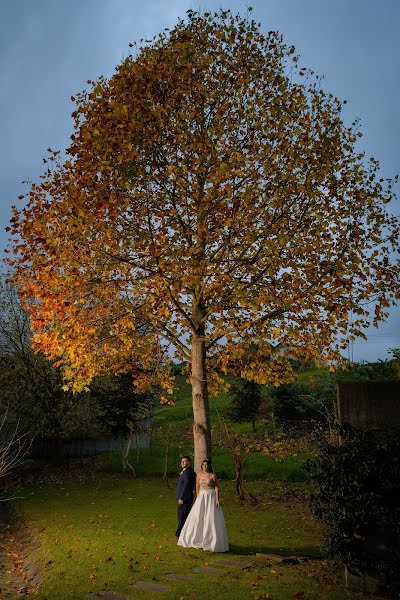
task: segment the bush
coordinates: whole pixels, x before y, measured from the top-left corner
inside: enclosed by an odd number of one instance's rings
[[[339,372],[337,375],[337,381],[395,381],[399,379],[399,375],[398,362],[395,360],[387,360],[374,363],[359,364],[354,366],[348,370]]]
[[[333,444],[323,438],[319,439],[319,452],[317,458],[306,462],[306,469],[310,474],[314,489],[311,498],[311,509],[313,514],[327,525],[328,530],[324,541],[325,549],[329,556],[359,571],[377,576],[390,589],[400,589],[400,441],[398,432],[392,431],[378,432],[362,431],[347,427],[340,429],[341,445]]]
[[[253,427],[253,431],[255,431],[255,421],[259,418],[261,402],[262,402],[262,386],[255,382],[241,379],[234,382],[230,389],[229,394],[232,398],[232,402],[229,415],[233,422],[252,422]]]
[[[276,415],[281,419],[320,419],[327,416],[332,410],[335,394],[335,388],[333,380],[327,380],[329,381],[313,385],[303,382],[298,382],[291,384],[287,384],[271,389],[269,393],[272,398]]]

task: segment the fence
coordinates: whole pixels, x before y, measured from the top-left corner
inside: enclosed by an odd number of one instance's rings
[[[351,382],[339,382],[338,387],[337,402],[336,406],[338,418],[340,422],[365,429],[373,429],[400,428],[400,381],[388,382],[377,382],[369,381],[365,382],[355,381]]]
[[[29,456],[33,458],[53,458],[56,453],[58,457],[68,458],[90,456],[106,452],[120,451],[124,440],[122,437],[103,437],[91,439],[81,439],[77,438],[64,440],[56,440],[38,439],[34,440],[30,451]],[[148,448],[150,445],[150,437],[148,433],[142,433],[134,436],[131,446],[133,448]]]

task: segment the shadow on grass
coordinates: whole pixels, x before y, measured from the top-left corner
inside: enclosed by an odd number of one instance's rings
[[[271,554],[284,557],[296,556],[317,559],[322,559],[324,557],[319,546],[292,547],[280,548],[268,546],[259,546],[261,545],[247,546],[230,544],[230,553],[238,555],[253,555],[257,553],[264,554]]]

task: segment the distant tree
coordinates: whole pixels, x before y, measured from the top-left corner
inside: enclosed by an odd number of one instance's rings
[[[135,392],[132,383],[132,374],[124,373],[117,376],[105,375],[95,378],[90,385],[90,395],[100,409],[100,415],[99,419],[105,429],[114,435],[118,435],[125,439],[125,443],[122,449],[122,466],[124,471],[129,469],[136,478],[136,472],[133,466],[129,461],[129,454],[135,435],[150,433],[153,408],[160,393],[155,387],[147,389],[141,393]]]
[[[399,221],[385,207],[393,197],[393,181],[381,179],[377,159],[366,160],[358,148],[359,126],[343,124],[341,101],[322,90],[320,78],[300,66],[294,48],[286,46],[276,30],[263,34],[255,21],[223,10],[216,14],[188,11],[188,18],[127,57],[108,81],[102,76],[76,98],[75,127],[67,159],[61,164],[58,151],[49,150],[48,169],[30,191],[28,205],[13,214],[11,229],[14,240],[16,280],[32,320],[36,346],[51,358],[61,357],[65,375],[77,388],[86,386],[96,373],[139,369],[134,383],[139,387],[151,379],[148,369],[165,354],[165,345],[175,347],[176,359],[190,361],[194,421],[195,469],[212,451],[207,383],[232,362],[242,377],[262,383],[280,384],[293,375],[288,359],[273,352],[278,343],[289,349],[291,358],[333,362],[356,336],[362,336],[372,307],[375,325],[386,316],[389,305],[400,296],[398,252]],[[160,363],[159,373],[167,393],[173,393],[173,377]]]
[[[87,392],[83,392],[77,397],[69,390],[64,390],[63,376],[60,369],[53,367],[50,361],[42,355],[37,355],[30,348],[23,351],[6,356],[0,356],[0,406],[10,406],[11,411],[20,422],[20,430],[28,432],[30,436],[49,440],[53,446],[52,452],[56,454],[61,440],[73,437],[79,437],[88,438],[97,436],[102,430],[99,419],[100,411]]]
[[[161,392],[155,387],[151,388],[141,393],[135,393],[132,381],[133,376],[129,373],[125,373],[117,376],[105,375],[96,377],[90,384],[90,395],[97,403],[101,411],[101,415],[100,419],[108,430],[113,434],[127,436],[133,427],[133,432],[139,432],[142,430],[144,421],[149,418]]]
[[[397,377],[397,379],[400,379],[400,348],[390,349],[389,351],[391,354],[393,358],[392,359]]]
[[[328,378],[317,382],[298,381],[290,384],[282,384],[281,386],[269,388],[269,395],[272,400],[275,414],[282,420],[302,419],[306,420],[317,419],[328,420],[332,417],[333,405],[336,395],[336,390],[333,377]]]
[[[253,431],[256,432],[255,422],[259,417],[262,400],[262,386],[254,381],[240,380],[234,383],[231,387],[229,393],[232,399],[230,414],[231,420],[238,422],[252,422]]]
[[[35,437],[49,440],[53,447],[51,451],[52,457],[56,460],[61,441],[73,437],[85,439],[102,435],[119,435],[128,440],[143,427],[143,419],[148,416],[155,399],[156,389],[151,389],[144,393],[133,393],[132,375],[127,373],[116,376],[105,375],[97,377],[91,384],[91,388],[74,395],[65,383],[61,368],[56,366],[42,354],[32,351],[29,319],[21,306],[19,298],[13,285],[6,283],[4,276],[0,281],[0,406],[19,423],[20,433],[27,432],[31,438]]]
[[[336,377],[338,380],[351,381],[395,381],[400,379],[399,358],[395,359],[397,355],[393,354],[393,360],[382,360],[375,362],[356,364],[347,369],[337,373]]]

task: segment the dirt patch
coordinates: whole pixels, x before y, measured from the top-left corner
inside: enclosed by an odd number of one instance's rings
[[[32,537],[23,521],[16,516],[7,502],[0,502],[0,597],[5,600],[13,599],[19,595],[25,595],[36,592],[43,578],[41,571],[38,565],[34,560],[32,556],[33,550],[38,547],[38,543]]]

